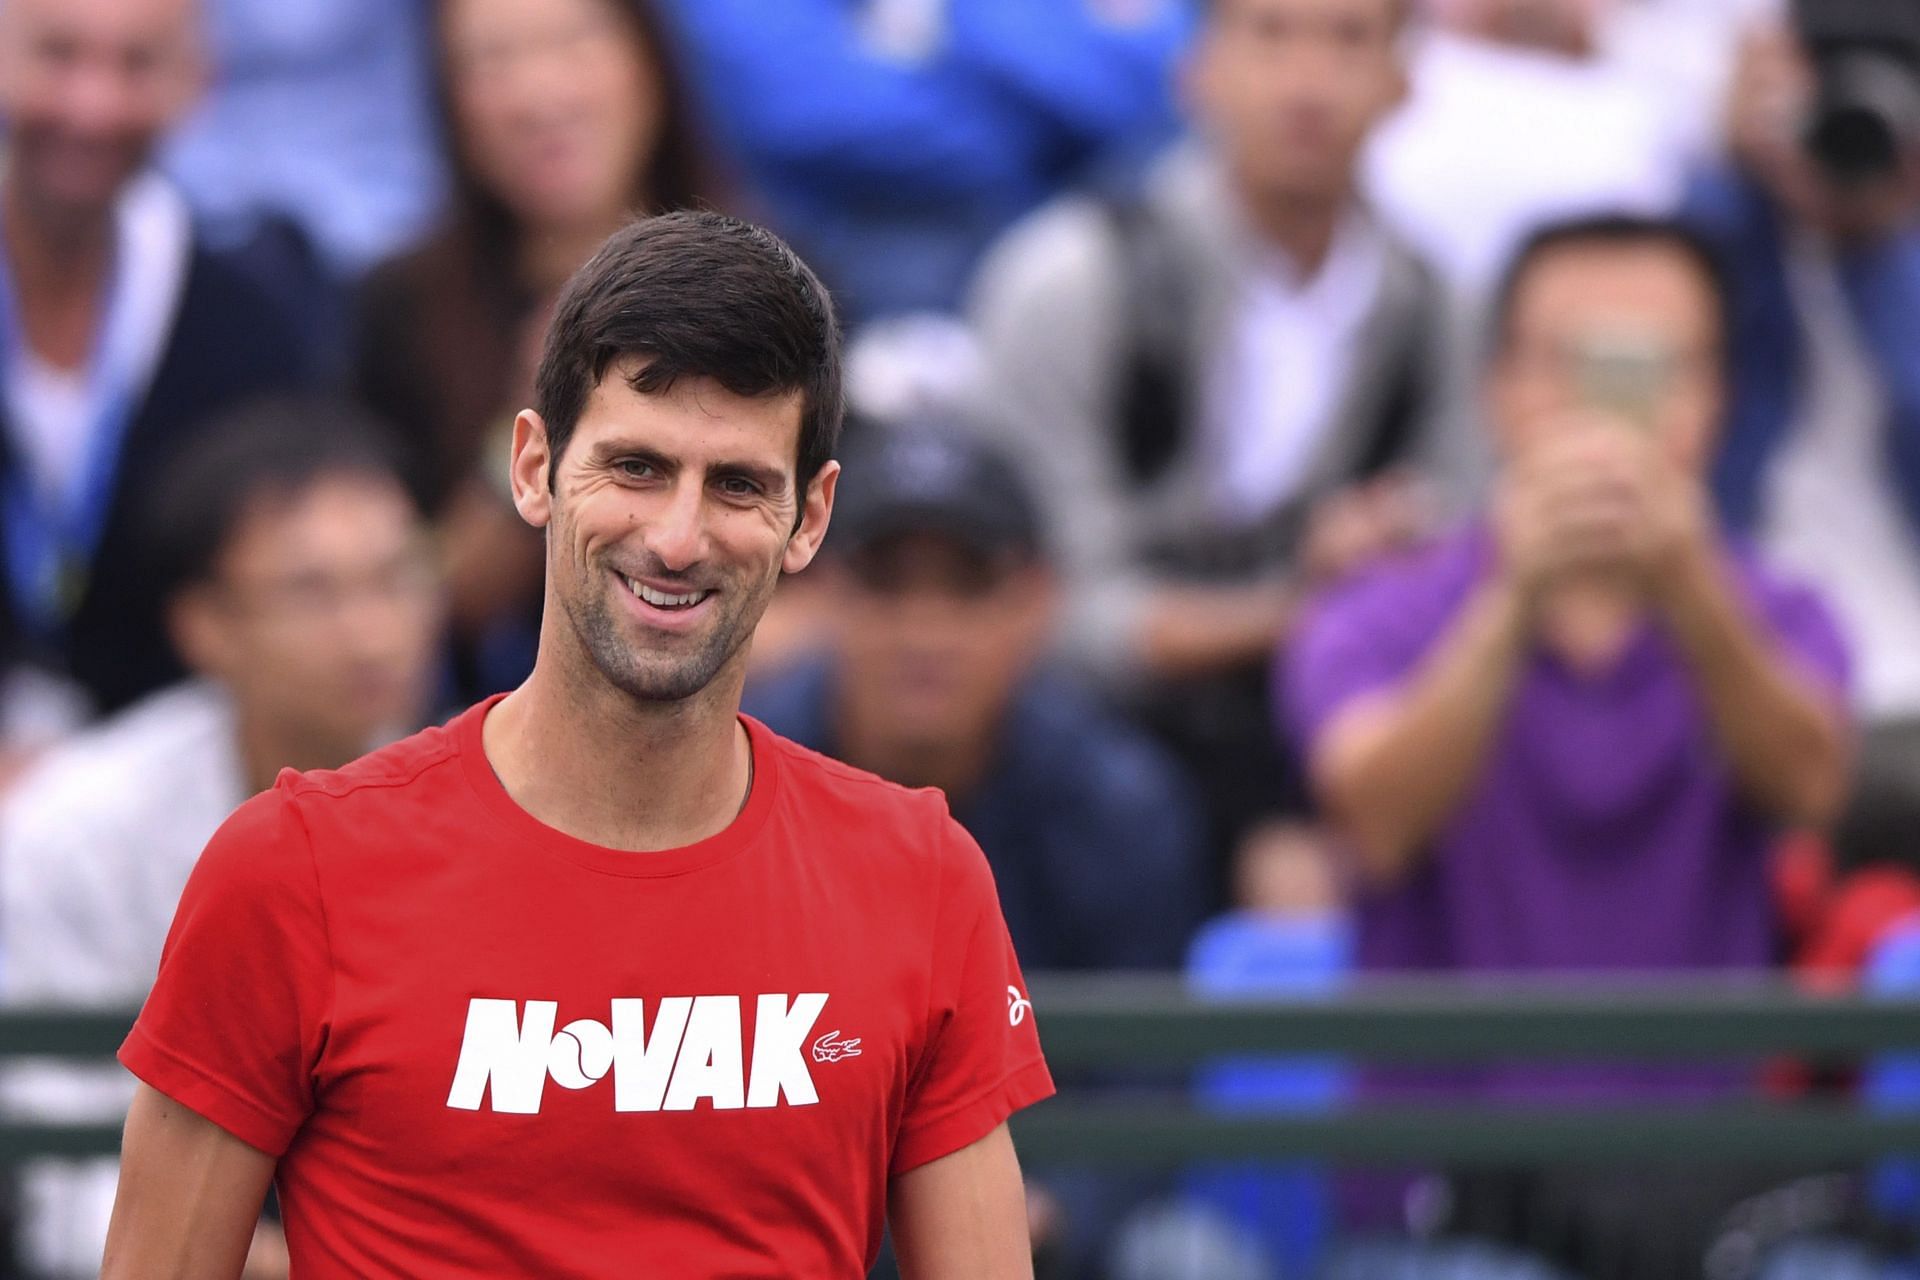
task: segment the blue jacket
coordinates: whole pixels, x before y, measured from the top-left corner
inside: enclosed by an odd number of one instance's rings
[[[888,51],[871,35],[856,0],[665,0],[705,108],[781,230],[824,276],[855,320],[910,309],[956,309],[975,258],[996,232],[1051,191],[1064,174],[1119,146],[1161,141],[1172,131],[1171,65],[1189,29],[1188,0],[952,0],[927,49]],[[1116,8],[1142,11],[1131,23],[1101,15]]]
[[[1171,763],[1149,741],[1110,718],[1077,690],[1056,677],[1036,675],[1018,693],[1002,728],[1002,747],[987,781],[972,795],[949,797],[954,815],[983,848],[994,874],[1011,936],[1025,971],[1179,967],[1203,907],[1206,855],[1198,805]],[[832,755],[832,668],[822,662],[750,687],[744,708],[782,735]]]
[[[1738,532],[1750,532],[1759,524],[1767,469],[1786,438],[1802,392],[1804,344],[1789,282],[1786,235],[1778,209],[1760,188],[1737,173],[1718,170],[1697,176],[1688,194],[1686,217],[1721,249],[1728,272],[1733,303],[1730,418],[1714,475],[1715,494],[1727,523]],[[1920,341],[1920,226],[1913,226],[1882,242],[1839,249],[1837,259],[1839,283],[1890,406],[1883,437],[1888,481],[1920,537]]]

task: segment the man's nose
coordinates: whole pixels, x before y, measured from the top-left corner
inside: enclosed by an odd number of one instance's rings
[[[703,558],[706,544],[705,511],[702,488],[697,481],[688,479],[677,482],[664,503],[654,512],[645,529],[643,539],[648,548],[669,572],[679,572],[691,567]]]

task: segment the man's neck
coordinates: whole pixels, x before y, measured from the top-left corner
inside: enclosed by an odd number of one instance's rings
[[[115,240],[113,208],[80,213],[46,207],[23,193],[15,183],[0,184],[0,237],[26,343],[42,359],[61,368],[75,368],[85,363],[95,330]]]
[[[1571,581],[1550,591],[1542,600],[1538,633],[1542,645],[1575,669],[1590,670],[1606,668],[1622,654],[1646,612],[1645,595],[1631,584],[1618,578],[1598,576]]]
[[[1240,203],[1255,234],[1267,245],[1282,254],[1292,266],[1299,280],[1306,281],[1316,276],[1330,255],[1342,222],[1352,203],[1351,195],[1344,192],[1334,197],[1260,194],[1241,187]]]
[[[283,767],[304,770],[339,768],[364,752],[370,744],[366,742],[345,743],[329,742],[319,735],[291,729],[241,712],[238,725],[238,748],[248,794],[269,789]]]
[[[907,787],[937,787],[955,804],[962,803],[983,784],[992,766],[994,744],[990,741],[908,742],[883,727],[892,718],[867,715],[851,703],[843,703],[837,710],[833,730],[837,754],[848,763]]]
[[[736,662],[694,697],[671,703],[645,703],[618,691],[597,674],[570,677],[544,648],[531,678],[492,709],[482,730],[486,758],[510,797],[537,820],[566,834],[604,847],[642,852],[684,847],[723,831],[742,810],[752,777],[752,750],[738,715],[743,668]]]

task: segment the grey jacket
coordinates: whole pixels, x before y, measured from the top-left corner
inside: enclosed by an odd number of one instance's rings
[[[1014,227],[990,253],[977,277],[969,314],[985,363],[975,416],[985,433],[1019,459],[1044,509],[1069,593],[1065,643],[1074,661],[1110,678],[1123,678],[1134,665],[1139,619],[1155,577],[1251,580],[1285,574],[1304,509],[1314,498],[1359,477],[1378,423],[1412,367],[1426,389],[1411,412],[1422,421],[1439,410],[1445,304],[1433,272],[1390,235],[1377,298],[1362,325],[1347,385],[1335,399],[1337,416],[1295,493],[1256,527],[1227,523],[1216,509],[1202,423],[1188,412],[1166,462],[1143,480],[1129,464],[1124,424],[1134,365],[1144,345],[1175,375],[1177,403],[1198,409],[1217,353],[1238,321],[1260,249],[1244,229],[1217,161],[1196,143],[1179,146],[1156,166],[1130,224],[1116,217],[1114,206],[1082,195],[1053,202]],[[1131,226],[1145,219],[1159,265],[1148,277],[1126,259],[1142,242]],[[1144,279],[1165,282],[1164,298],[1138,298]]]

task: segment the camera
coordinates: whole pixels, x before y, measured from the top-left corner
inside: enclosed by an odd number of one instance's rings
[[[1815,65],[1818,84],[1816,100],[1803,137],[1809,153],[1828,182],[1840,189],[1861,188],[1896,175],[1908,154],[1920,149],[1920,0],[1794,0],[1795,26]]]

